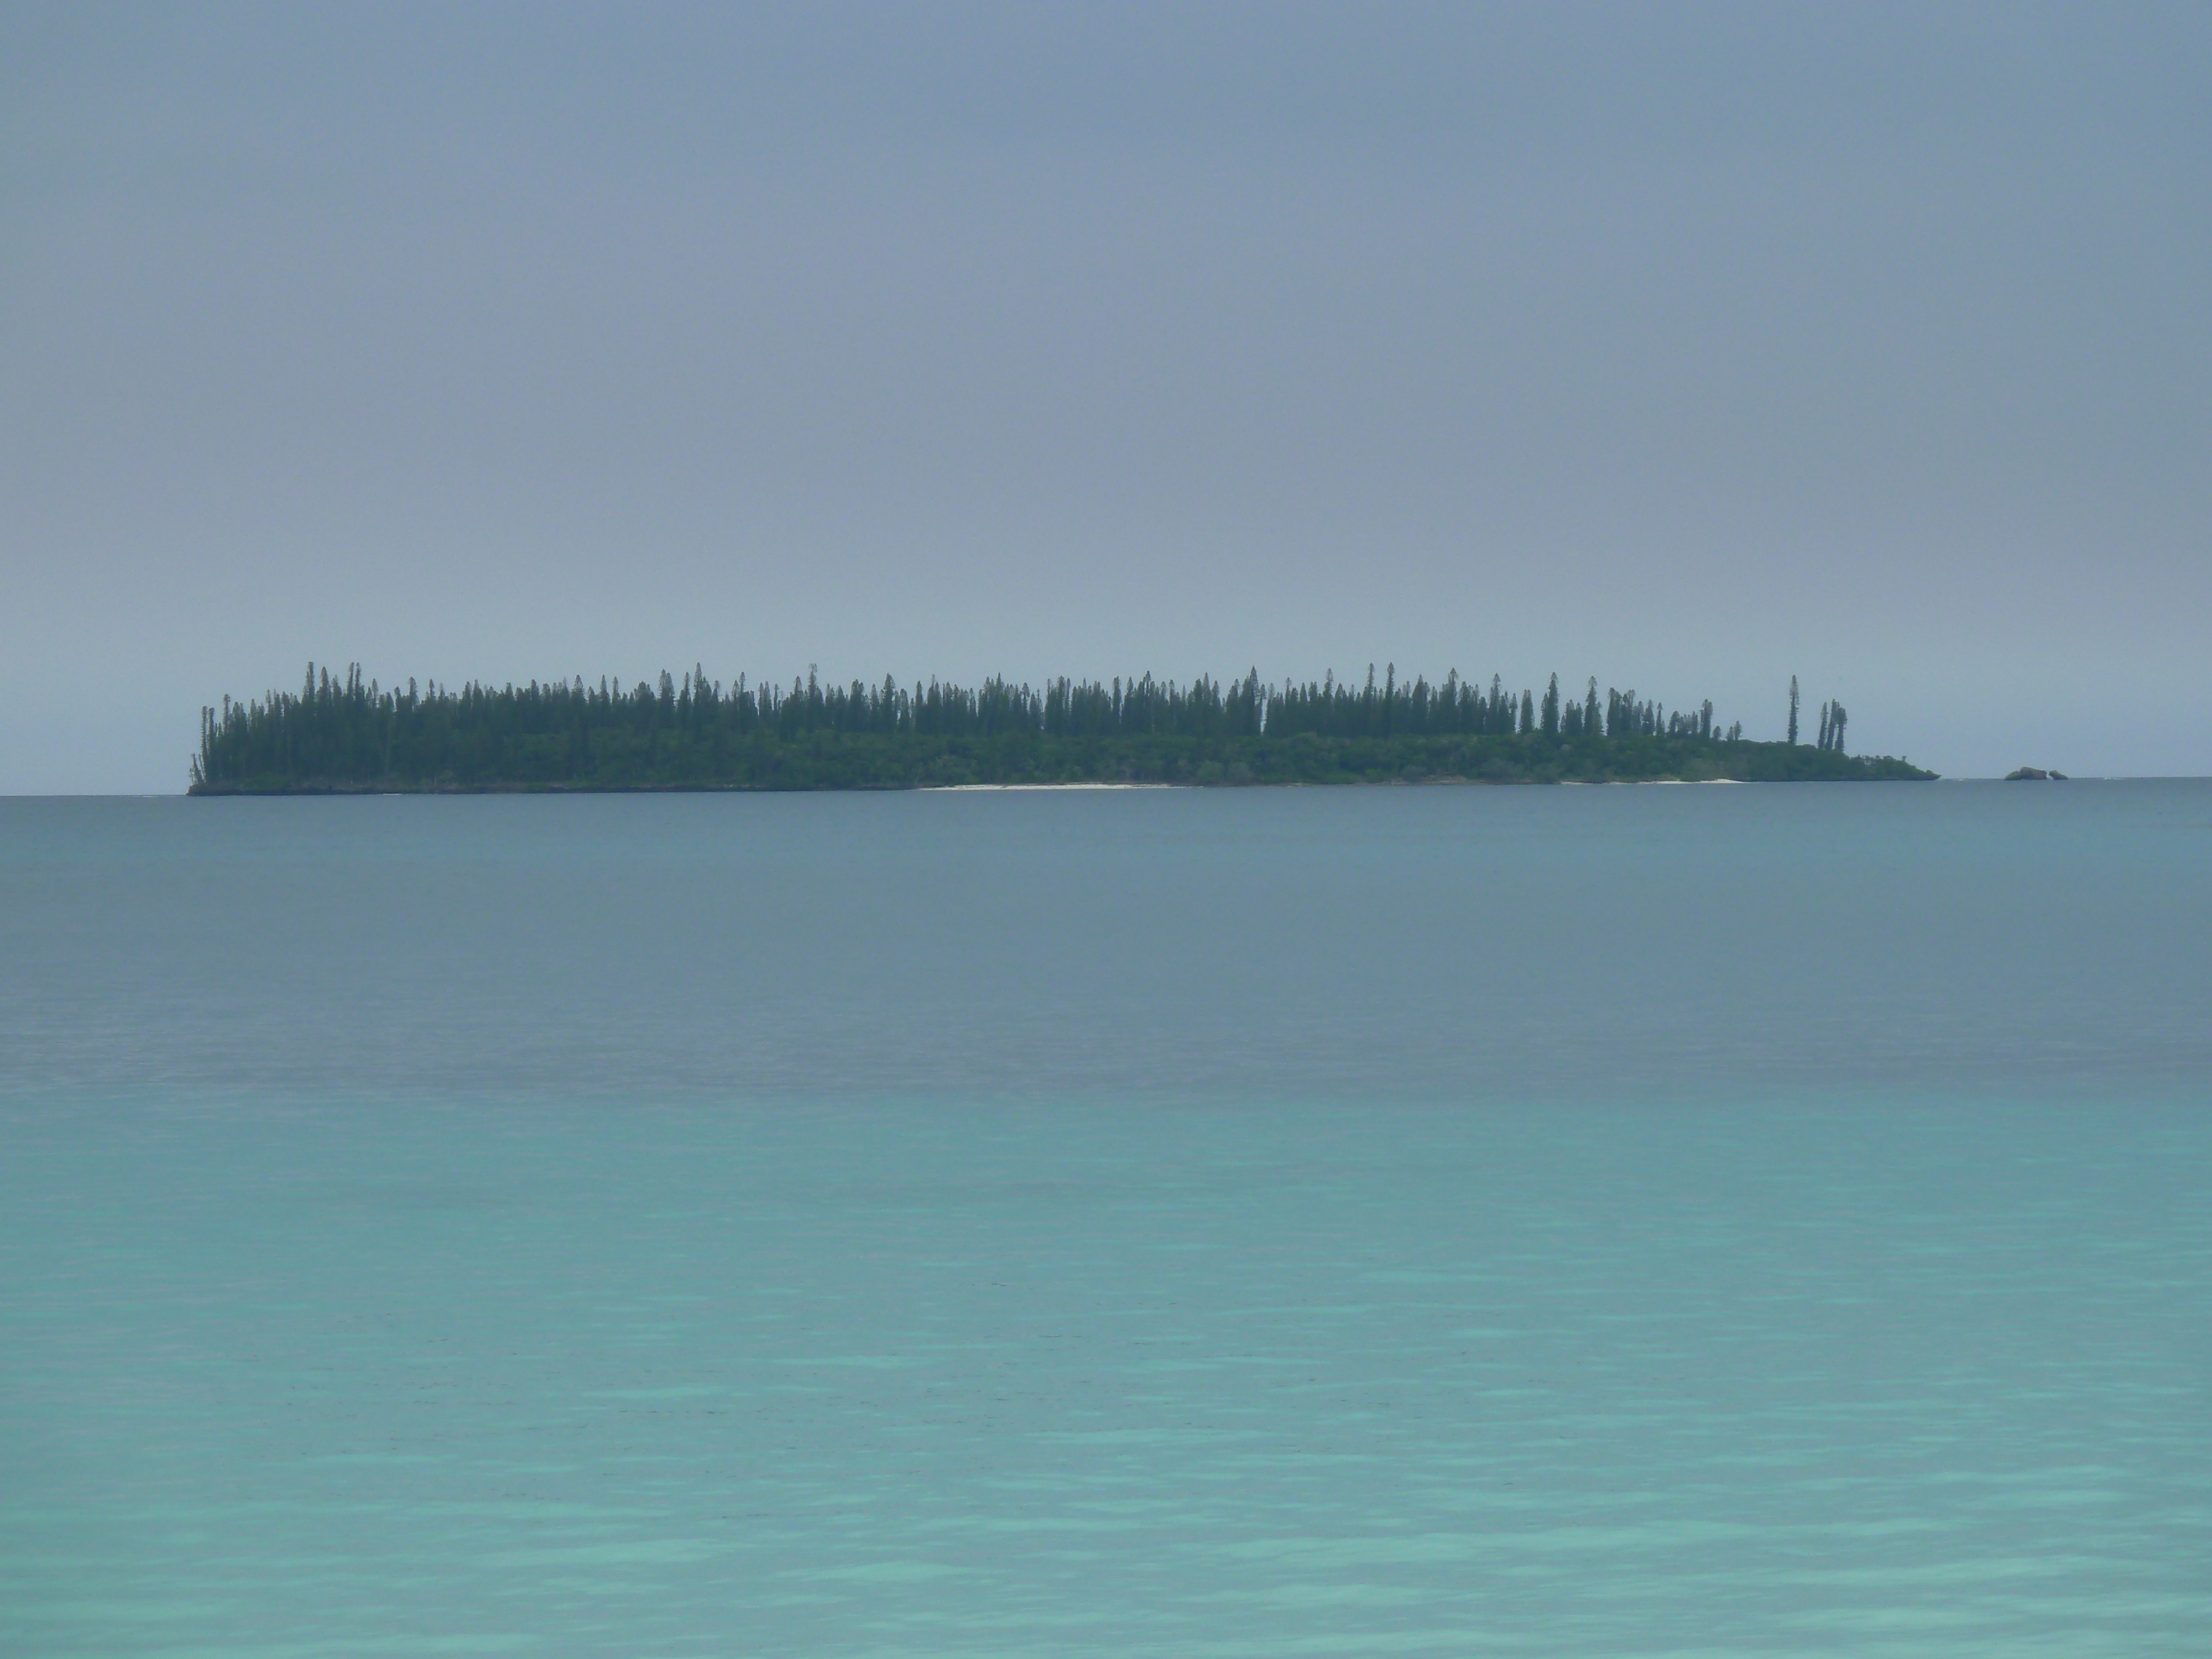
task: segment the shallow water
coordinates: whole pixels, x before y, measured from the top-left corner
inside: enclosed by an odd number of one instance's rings
[[[1559,1653],[2197,1654],[2212,1632],[2212,786],[2189,783],[325,801],[0,801],[0,1650],[12,1654],[1182,1654]]]

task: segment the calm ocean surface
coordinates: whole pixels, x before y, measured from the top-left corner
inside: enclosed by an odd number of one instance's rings
[[[303,800],[0,800],[0,1655],[2204,1655],[2212,1644],[2212,783],[1969,785]]]

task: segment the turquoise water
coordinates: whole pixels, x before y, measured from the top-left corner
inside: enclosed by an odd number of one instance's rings
[[[0,801],[0,1652],[13,1654],[2193,1654],[2212,1632],[2212,785],[1943,786],[250,801]]]

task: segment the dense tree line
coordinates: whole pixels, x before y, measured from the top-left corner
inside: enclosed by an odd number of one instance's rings
[[[1263,684],[1254,670],[1241,679],[1049,681],[1040,690],[994,678],[972,689],[938,682],[823,684],[813,672],[789,685],[715,683],[702,669],[625,689],[610,682],[383,688],[353,666],[339,678],[310,665],[301,690],[203,710],[200,748],[190,768],[194,793],[446,788],[860,787],[1004,781],[1329,781],[1460,777],[1505,780],[1918,775],[1900,762],[1852,760],[1844,753],[1841,705],[1824,705],[1819,745],[1747,744],[1740,723],[1719,729],[1710,702],[1672,710],[1632,690],[1564,696],[1556,675],[1541,695],[1460,678],[1401,680],[1391,665],[1379,680]]]

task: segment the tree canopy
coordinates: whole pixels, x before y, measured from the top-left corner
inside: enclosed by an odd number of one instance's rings
[[[1825,707],[1819,745],[1747,742],[1740,722],[1721,730],[1710,701],[1671,709],[1631,690],[1564,696],[1556,674],[1541,696],[1460,678],[1401,679],[1393,665],[1361,680],[1263,684],[1255,669],[1239,679],[1048,681],[1041,689],[994,677],[971,689],[937,681],[824,684],[815,674],[783,684],[713,681],[702,668],[625,688],[608,681],[383,687],[353,665],[339,677],[310,665],[301,689],[204,709],[190,780],[192,793],[522,789],[861,788],[1017,782],[1306,783],[1458,780],[1504,781],[1927,777],[1901,761],[1846,756],[1841,705]]]

